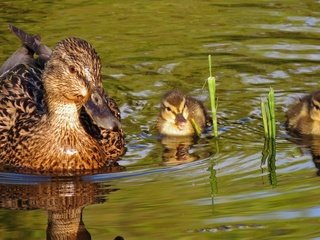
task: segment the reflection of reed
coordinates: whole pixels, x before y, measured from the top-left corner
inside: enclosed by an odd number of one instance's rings
[[[0,184],[0,193],[1,197],[0,204],[0,208],[5,208],[18,210],[43,209],[47,210],[48,214],[47,239],[63,240],[91,239],[90,233],[87,230],[82,220],[82,212],[85,206],[92,204],[104,202],[106,200],[105,195],[117,190],[115,189],[103,187],[96,183],[86,182],[80,180],[80,179],[69,178],[65,179],[54,179],[54,181],[30,185],[14,184]]]
[[[261,163],[261,167],[267,163],[268,167],[269,175],[269,179],[270,183],[273,187],[277,186],[276,166],[275,161],[276,163],[276,143],[275,139],[271,138],[265,138],[264,147],[262,153]]]
[[[200,158],[194,154],[190,154],[189,152],[190,148],[194,142],[194,138],[192,137],[179,137],[167,136],[163,136],[161,140],[161,142],[164,148],[162,156],[163,159],[163,163],[167,165],[176,165],[180,164],[194,161]]]

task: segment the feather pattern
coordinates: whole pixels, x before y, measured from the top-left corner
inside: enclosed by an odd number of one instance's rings
[[[100,59],[92,46],[86,41],[76,38],[68,38],[58,43],[53,51],[48,53],[35,52],[40,50],[30,50],[26,44],[32,44],[32,36],[28,35],[28,42],[22,41],[24,51],[16,51],[0,69],[0,164],[2,168],[25,172],[61,174],[65,175],[82,174],[99,170],[118,160],[124,152],[124,135],[120,125],[120,112],[114,100],[106,95],[102,87]],[[112,120],[112,124],[102,126],[95,122],[94,116],[90,115],[86,109],[87,102],[91,100],[92,93],[97,91],[103,101],[98,107],[104,106],[107,113]],[[32,61],[34,52],[38,56],[46,54],[48,58],[43,61],[45,66]],[[38,37],[34,37],[34,44],[42,44]],[[21,29],[19,38],[26,39]]]

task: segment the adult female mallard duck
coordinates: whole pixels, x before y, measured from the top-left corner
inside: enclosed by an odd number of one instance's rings
[[[302,135],[320,135],[320,89],[304,97],[296,104],[291,107],[288,111],[286,115],[287,119],[287,126],[288,130]]]
[[[101,61],[93,47],[87,41],[77,38],[68,38],[59,42],[54,49],[44,48],[38,37],[29,35],[11,25],[11,30],[22,40],[23,46],[19,49],[5,62],[0,71],[0,165],[4,168],[27,171],[63,174],[73,174],[90,172],[102,169],[112,162],[116,161],[124,152],[124,136],[121,128],[119,111],[114,101],[106,96],[102,87],[101,74]],[[34,52],[39,55],[36,60],[33,56]]]
[[[161,102],[161,106],[160,113],[157,124],[157,128],[160,134],[170,136],[191,136],[196,134],[196,133],[192,124],[192,120],[200,127],[202,132],[205,127],[208,120],[206,110],[201,102],[189,96],[184,94],[178,90],[172,90],[165,94]]]

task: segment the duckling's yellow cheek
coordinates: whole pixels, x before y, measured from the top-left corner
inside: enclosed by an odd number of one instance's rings
[[[318,110],[312,110],[310,115],[311,115],[312,120],[316,121],[320,121],[320,111]]]
[[[163,111],[161,115],[162,115],[162,118],[168,122],[173,123],[175,122],[175,115],[173,113],[165,111]]]
[[[183,117],[186,119],[188,119],[189,115],[189,111],[185,108],[185,110],[183,112]]]

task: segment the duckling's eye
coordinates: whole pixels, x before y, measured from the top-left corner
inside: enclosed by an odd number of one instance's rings
[[[166,107],[167,112],[168,111],[171,111],[171,108],[170,107]]]
[[[316,110],[320,110],[320,107],[317,105],[313,105]]]
[[[71,65],[69,67],[69,72],[73,74],[76,72],[75,66]]]

